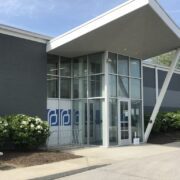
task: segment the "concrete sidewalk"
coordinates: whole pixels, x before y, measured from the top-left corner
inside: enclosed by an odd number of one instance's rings
[[[52,175],[67,172],[84,168],[103,164],[103,162],[96,160],[98,159],[94,160],[93,158],[81,157],[83,158],[80,158],[69,160],[58,162],[47,164],[35,166],[27,167],[23,168],[19,168],[5,171],[1,171],[0,169],[0,180],[25,180],[37,178]]]
[[[0,171],[0,179],[5,180],[24,180],[48,176],[52,175],[76,170],[88,167],[95,166],[99,165],[112,164],[112,166],[116,164],[123,164],[127,162],[131,162],[135,165],[138,162],[145,160],[149,159],[167,155],[168,154],[180,154],[180,144],[175,143],[166,145],[159,146],[161,145],[149,145],[151,144],[136,146],[116,147],[110,148],[96,147],[90,148],[86,148],[74,150],[69,150],[69,152],[80,155],[85,157],[65,161],[48,164],[29,167],[25,168],[21,168],[4,171]],[[135,164],[132,162],[137,162]],[[108,168],[109,166],[105,167]],[[101,169],[103,168],[98,168]]]

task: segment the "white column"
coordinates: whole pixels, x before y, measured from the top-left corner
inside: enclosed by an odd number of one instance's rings
[[[175,69],[180,57],[180,49],[177,49],[176,55],[175,56],[170,67],[169,72],[168,72],[163,85],[159,95],[157,99],[156,103],[149,121],[145,134],[145,141],[146,143],[148,139],[150,134],[155,121],[160,108],[163,100],[168,88],[170,82]]]
[[[104,70],[105,74],[104,87],[104,91],[103,96],[104,94],[105,99],[103,107],[103,112],[104,110],[103,117],[103,138],[102,136],[103,140],[103,146],[105,147],[109,147],[109,95],[108,90],[109,92],[108,87],[109,87],[108,84],[108,61],[107,63],[108,56],[108,52],[105,52],[104,61]]]

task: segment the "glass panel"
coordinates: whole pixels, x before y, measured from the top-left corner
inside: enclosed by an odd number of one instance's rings
[[[116,97],[117,95],[117,76],[113,75],[109,75],[109,88],[110,92],[109,93],[110,97]]]
[[[103,87],[102,89],[104,82],[103,84],[104,80],[104,76],[102,75],[95,75],[87,77],[89,78],[89,97],[101,97],[103,93],[102,90],[103,92]]]
[[[129,97],[129,82],[128,78],[124,77],[118,77],[118,96],[123,97]]]
[[[71,76],[71,59],[63,57],[61,57],[60,64],[60,76],[72,77]]]
[[[110,145],[117,145],[118,143],[118,122],[117,107],[117,100],[115,99],[110,99],[109,102],[109,139]]]
[[[142,132],[143,134],[142,129],[142,115],[141,115],[142,113],[141,108],[142,110],[141,105],[141,101],[132,101],[131,104],[131,120],[132,136],[134,139],[136,133],[136,137],[139,137],[141,140],[142,142]]]
[[[129,139],[129,132],[127,131],[121,131],[121,138],[122,140]]]
[[[82,56],[84,57],[80,57],[73,60],[73,74],[74,78],[76,76],[86,76],[87,74],[87,56]]]
[[[101,53],[97,54],[90,55],[88,56],[88,60],[89,66],[88,64],[89,68],[88,73],[91,74],[95,74],[102,73],[103,71],[102,65],[104,64],[102,62],[103,58],[103,54]]]
[[[124,75],[128,76],[129,74],[129,57],[120,55],[118,55],[118,74],[123,75]]]
[[[125,102],[121,101],[120,106],[120,110],[121,114],[120,119],[121,117],[121,123],[124,122],[128,122],[128,117],[129,119],[128,112],[129,114],[128,109],[128,102]]]
[[[109,58],[108,56],[109,60],[109,73],[117,74],[117,54],[111,53],[108,54]]]
[[[141,71],[140,64],[140,60],[138,59],[130,58],[130,74],[132,77],[136,77],[140,78],[141,76],[140,69]]]
[[[87,142],[87,101],[85,100],[82,100],[78,101],[73,101],[73,118],[72,131],[73,143],[76,144],[86,144]]]
[[[73,81],[73,98],[86,98],[87,96],[87,79],[86,77],[84,78],[74,78]]]
[[[131,98],[134,99],[141,99],[141,81],[138,79],[131,79]]]
[[[120,125],[121,131],[120,129],[121,133],[121,137],[122,141],[124,139],[129,139],[129,111],[128,102],[122,101],[120,103]]]
[[[59,73],[58,68],[58,61],[59,57],[58,56],[54,56],[48,55],[47,72],[47,96],[50,98],[58,98],[58,93],[59,89],[58,91],[59,82],[58,73]]]
[[[102,107],[102,101],[100,100],[89,100],[89,110],[90,126],[89,124],[90,128],[90,135],[89,140],[90,144],[98,145],[102,145],[102,112],[103,114]]]
[[[71,98],[71,78],[61,78],[60,82],[61,84],[60,85],[60,89],[61,93],[60,94],[61,98]]]

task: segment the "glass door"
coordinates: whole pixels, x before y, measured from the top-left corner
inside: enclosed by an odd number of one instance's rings
[[[131,130],[130,126],[131,128],[130,113],[130,103],[129,99],[125,99],[123,100],[119,100],[118,107],[118,123],[119,131],[118,129],[119,141],[119,145],[127,145],[131,144]]]

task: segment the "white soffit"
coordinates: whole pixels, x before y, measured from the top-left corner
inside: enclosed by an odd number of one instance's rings
[[[74,29],[49,41],[47,45],[47,52],[50,53],[69,57],[78,56],[82,55],[106,50],[123,54],[135,57],[142,59],[146,59],[172,50],[180,47],[180,30],[176,25],[155,0],[130,0],[123,4]]]

